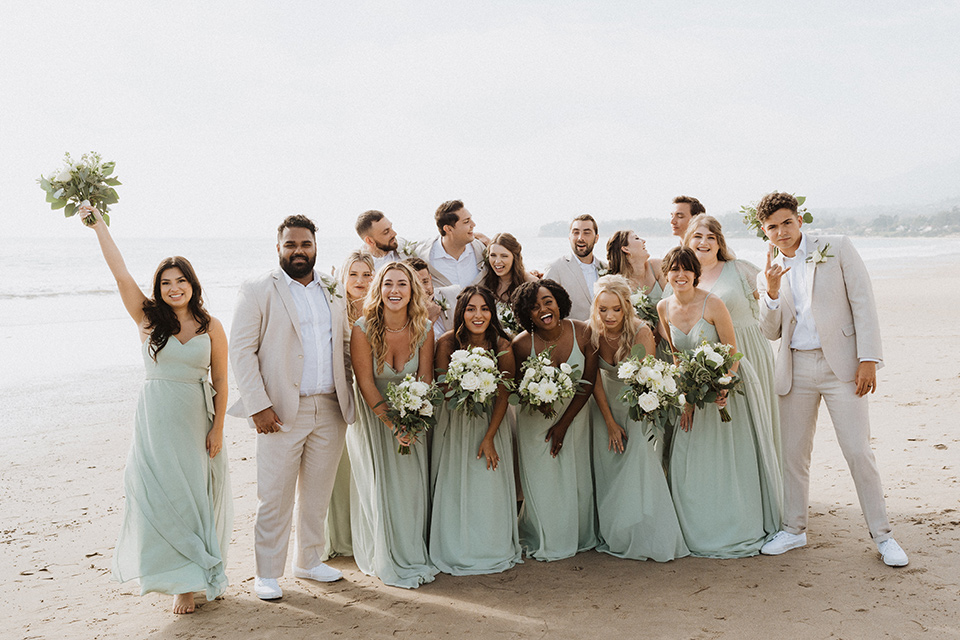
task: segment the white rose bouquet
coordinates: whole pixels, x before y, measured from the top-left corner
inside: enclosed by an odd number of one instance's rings
[[[650,298],[645,292],[639,289],[630,296],[630,301],[636,312],[638,317],[649,324],[651,328],[655,327],[659,319],[656,306]]]
[[[679,374],[678,378],[679,386],[687,402],[702,408],[708,403],[715,402],[721,392],[742,392],[740,378],[730,370],[734,363],[742,358],[742,353],[733,353],[732,346],[721,343],[710,343],[704,341],[690,353],[679,353]],[[722,422],[731,422],[731,416],[725,407],[720,407],[720,414]]]
[[[538,411],[548,418],[554,418],[556,414],[555,404],[571,398],[576,394],[582,374],[576,365],[572,366],[567,363],[562,363],[558,366],[552,366],[550,354],[555,347],[551,346],[539,354],[532,355],[526,359],[521,367],[522,377],[516,386],[516,392],[510,395],[510,402],[515,405],[520,404],[528,408],[529,412]]]
[[[496,304],[498,318],[502,327],[511,339],[520,333],[524,330],[516,319],[513,312],[511,305],[508,303],[498,301]]]
[[[621,361],[618,370],[618,377],[627,384],[617,398],[628,407],[630,418],[636,421],[647,421],[663,430],[678,419],[686,401],[683,394],[678,393],[679,387],[676,378],[678,371],[676,366],[658,359],[653,355],[644,355],[645,351],[641,345],[636,345],[628,358]]]
[[[474,347],[468,350],[458,350],[453,353],[447,371],[438,378],[438,383],[447,387],[445,396],[451,409],[480,416],[490,407],[499,385],[511,385],[511,381],[505,378],[503,372],[497,368],[497,355],[491,350],[486,350],[480,347]]]
[[[37,182],[47,195],[46,200],[53,210],[64,209],[65,217],[71,217],[76,214],[81,206],[93,206],[100,211],[105,223],[109,226],[109,206],[118,202],[119,196],[113,187],[121,185],[120,181],[111,175],[115,166],[115,162],[103,162],[99,153],[91,152],[83,155],[80,161],[75,162],[69,153],[65,154],[63,167],[38,178]],[[90,225],[94,223],[93,215],[88,215],[83,220],[84,224]]]
[[[435,408],[442,400],[442,393],[436,384],[429,384],[415,378],[411,373],[398,383],[389,383],[385,391],[385,401],[388,405],[385,416],[394,424],[394,434],[401,436],[408,436],[413,443],[421,433],[436,425]],[[401,444],[397,453],[405,455],[410,453],[410,446]]]

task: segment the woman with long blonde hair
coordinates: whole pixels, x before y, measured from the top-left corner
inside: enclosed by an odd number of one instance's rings
[[[340,272],[340,280],[344,290],[348,321],[351,326],[361,316],[364,302],[375,272],[373,256],[364,250],[355,250],[348,255],[344,262]]]
[[[362,316],[353,327],[351,339],[351,356],[357,388],[363,400],[357,407],[357,422],[348,429],[347,443],[358,500],[351,506],[354,560],[364,574],[378,576],[386,585],[413,589],[432,580],[438,571],[430,561],[426,544],[429,503],[428,455],[426,442],[395,434],[394,426],[386,416],[387,406],[383,395],[388,384],[398,382],[410,374],[427,383],[433,380],[434,335],[427,314],[422,286],[410,266],[400,262],[390,262],[378,271],[365,299]],[[397,450],[397,442],[410,446],[410,453],[402,456]]]
[[[597,280],[589,321],[591,346],[597,353],[600,372],[594,392],[600,418],[594,416],[595,427],[603,420],[607,430],[595,428],[593,432],[593,465],[600,540],[596,550],[618,557],[663,562],[688,555],[689,551],[684,541],[662,465],[658,439],[650,422],[630,420],[627,406],[617,399],[626,384],[617,376],[621,361],[629,357],[635,346],[641,345],[646,353],[653,354],[655,349],[652,329],[637,317],[630,300],[632,286],[623,276],[607,275]]]

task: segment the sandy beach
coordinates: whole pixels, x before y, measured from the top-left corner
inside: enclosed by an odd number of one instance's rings
[[[475,577],[438,576],[436,582],[411,591],[388,587],[358,571],[350,557],[331,560],[346,578],[330,585],[295,579],[289,571],[281,582],[285,596],[279,603],[263,603],[249,592],[253,577],[253,519],[256,499],[254,436],[244,422],[228,417],[226,429],[236,513],[228,564],[229,588],[223,599],[202,605],[193,615],[173,616],[170,596],[155,594],[140,597],[137,585],[110,582],[110,564],[122,506],[122,477],[141,372],[139,367],[108,368],[89,381],[65,380],[0,390],[4,406],[3,431],[9,435],[0,452],[0,568],[8,604],[0,615],[3,638],[287,638],[404,638],[411,637],[532,638],[629,637],[658,638],[960,638],[960,437],[956,423],[960,405],[960,302],[956,297],[958,264],[935,269],[936,277],[879,279],[874,282],[883,330],[885,363],[871,407],[874,444],[896,537],[911,557],[908,568],[884,567],[864,523],[854,488],[825,409],[821,412],[812,469],[809,545],[781,556],[722,561],[690,558],[663,564],[622,560],[591,551],[553,564],[530,560],[503,574]]]

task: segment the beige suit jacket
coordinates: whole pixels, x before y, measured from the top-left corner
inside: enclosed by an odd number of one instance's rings
[[[427,263],[433,280],[435,289],[452,286],[454,284],[446,277],[438,271],[434,267],[430,260],[430,255],[435,243],[440,239],[439,235],[425,242],[420,243],[416,245],[416,249],[417,255]],[[482,264],[484,260],[485,245],[479,240],[475,239],[471,243],[474,253],[478,262],[478,275],[472,282],[461,285],[461,287],[479,283],[483,273]]]
[[[303,347],[299,320],[294,300],[280,268],[263,276],[245,282],[241,286],[234,312],[230,341],[230,355],[233,371],[240,393],[240,400],[230,408],[230,415],[247,418],[260,411],[272,407],[286,427],[294,423],[299,405],[299,387],[303,372]],[[337,399],[343,419],[348,424],[356,421],[352,389],[352,371],[349,355],[349,332],[343,298],[331,294],[324,288],[330,307],[332,321],[334,378]]]
[[[576,320],[587,321],[589,317],[593,298],[593,293],[588,286],[581,269],[579,260],[571,253],[558,259],[549,265],[543,278],[556,281],[567,291],[572,303],[571,311],[569,317]],[[595,256],[601,269],[607,269],[607,264]]]
[[[813,317],[825,359],[839,380],[846,382],[854,380],[859,362],[863,359],[882,361],[882,352],[878,317],[870,277],[862,260],[847,236],[817,236],[806,234],[808,256],[820,249],[833,256],[820,263],[809,261],[803,265],[807,270],[807,280]],[[775,369],[775,389],[778,395],[786,395],[792,387],[793,363],[790,345],[796,323],[796,306],[787,276],[781,280],[780,303],[778,309],[769,309],[763,298],[767,287],[765,274],[761,271],[756,278],[760,296],[760,325],[762,333],[770,340],[780,340]]]

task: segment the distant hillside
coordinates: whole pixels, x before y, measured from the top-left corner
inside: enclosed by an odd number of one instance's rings
[[[960,198],[953,198],[935,204],[907,206],[809,209],[814,217],[812,227],[822,232],[864,236],[909,236],[934,237],[960,235]],[[661,219],[644,218],[601,220],[601,235],[608,236],[615,230],[632,229],[642,236],[662,236],[671,234],[668,222],[665,216]],[[732,237],[750,237],[754,234],[743,224],[741,214],[734,212],[717,215],[723,227],[725,235]],[[567,237],[569,226],[569,221],[558,221],[540,226],[538,236],[543,237]]]

